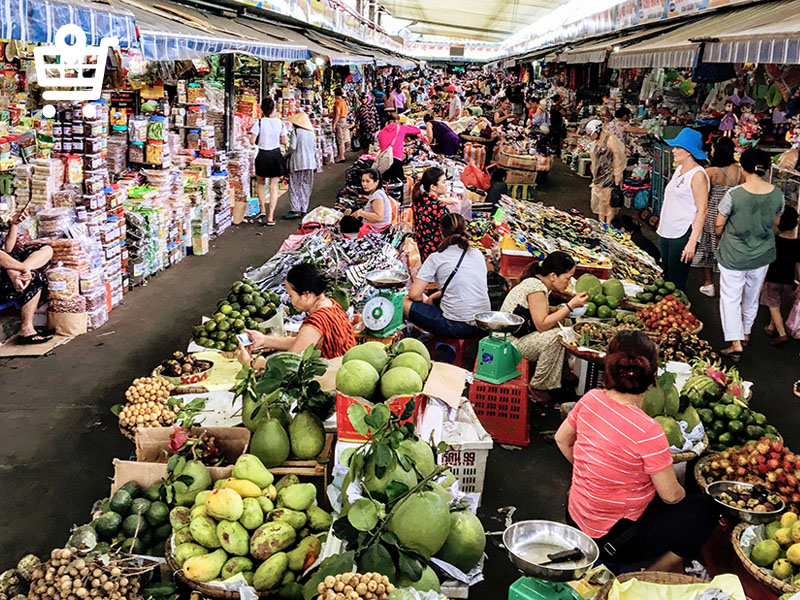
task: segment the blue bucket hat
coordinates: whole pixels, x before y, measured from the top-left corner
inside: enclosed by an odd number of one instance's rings
[[[675,138],[664,140],[668,145],[675,147],[679,147],[689,152],[695,158],[699,160],[703,160],[707,159],[707,153],[702,150],[702,137],[701,133],[690,128],[683,128]]]

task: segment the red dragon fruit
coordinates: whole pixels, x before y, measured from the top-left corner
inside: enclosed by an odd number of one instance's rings
[[[171,453],[174,454],[178,453],[190,437],[190,431],[184,427],[174,426],[168,447]]]
[[[740,375],[736,369],[731,369],[730,374],[730,382],[728,383],[727,390],[729,393],[737,397],[742,398],[744,397],[744,389]]]
[[[728,385],[728,379],[724,371],[721,366],[721,362],[713,363],[702,360],[697,360],[693,366],[693,373],[700,375],[704,375],[712,379],[723,391]]]

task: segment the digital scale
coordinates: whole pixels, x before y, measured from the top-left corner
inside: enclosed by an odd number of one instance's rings
[[[504,531],[502,539],[510,560],[524,575],[509,587],[508,600],[582,600],[581,596],[565,582],[579,579],[592,567],[599,557],[599,550],[594,540],[579,530],[561,523],[543,520],[531,520],[514,523]]]
[[[379,293],[366,302],[362,311],[362,320],[369,335],[380,338],[389,337],[404,327],[403,310],[403,303],[406,296],[405,287],[409,279],[408,274],[398,270],[387,269],[372,271],[366,275],[367,282],[373,287],[379,290]]]
[[[479,328],[490,332],[488,336],[480,340],[478,347],[477,365],[473,376],[479,380],[498,385],[520,376],[521,372],[517,369],[522,357],[520,351],[514,343],[506,337],[524,323],[523,318],[510,313],[495,311],[490,311],[475,315],[475,322]]]

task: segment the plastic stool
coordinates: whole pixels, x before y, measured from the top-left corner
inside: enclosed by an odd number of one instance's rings
[[[477,348],[480,338],[455,339],[449,338],[444,338],[433,335],[426,343],[431,355],[431,360],[441,362],[449,363],[467,370],[471,370],[474,364],[477,353]]]

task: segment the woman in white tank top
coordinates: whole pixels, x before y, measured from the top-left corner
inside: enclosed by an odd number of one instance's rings
[[[700,133],[688,128],[683,128],[677,137],[665,142],[673,147],[673,155],[678,166],[665,189],[658,230],[662,260],[666,280],[671,281],[680,289],[685,291],[690,267],[702,232],[708,206],[709,178],[703,167],[698,164],[697,160],[704,160],[707,156],[702,149],[702,137]]]

